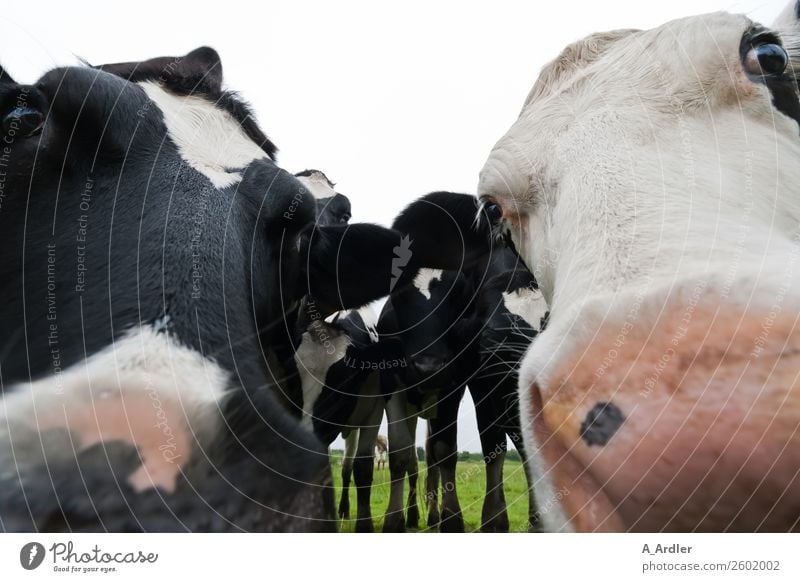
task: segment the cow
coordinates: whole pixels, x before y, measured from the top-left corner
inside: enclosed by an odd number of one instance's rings
[[[472,395],[486,468],[486,493],[482,507],[481,530],[486,532],[509,531],[509,524],[503,488],[503,467],[508,437],[516,445],[525,465],[527,457],[522,441],[517,394],[517,372],[522,356],[546,322],[547,307],[535,279],[522,262],[511,244],[504,240],[476,263],[458,272],[422,271],[413,288],[393,294],[386,306],[394,311],[388,321],[395,320],[403,330],[393,333],[402,338],[407,357],[413,360],[416,369],[433,358],[431,369],[436,372],[429,382],[404,370],[397,374],[401,388],[396,388],[398,405],[396,410],[387,409],[387,416],[401,418],[401,445],[414,436],[415,417],[402,417],[402,411],[409,408],[408,397],[428,401],[423,407],[416,403],[420,416],[429,417],[426,443],[428,462],[427,494],[428,526],[459,531],[460,527],[449,528],[448,523],[459,512],[453,469],[446,470],[441,512],[439,507],[440,457],[455,461],[455,426],[458,406],[465,384]],[[533,490],[529,485],[529,529],[536,530],[538,520]],[[449,431],[445,452],[436,437],[444,425]],[[406,214],[427,210],[416,204],[406,210]],[[397,488],[400,481],[398,472],[392,480]]]
[[[404,481],[415,453],[415,437],[417,418],[428,419],[430,452],[426,458],[428,466],[440,470],[443,490],[439,529],[444,532],[464,531],[464,526],[457,494],[456,467],[457,453],[456,430],[459,405],[465,391],[470,362],[477,357],[476,331],[466,328],[472,297],[472,289],[463,273],[438,269],[421,269],[412,285],[393,293],[385,304],[378,327],[381,338],[399,338],[402,344],[406,366],[384,373],[384,390],[387,395],[386,411],[389,438],[390,496],[384,520],[383,532],[403,532],[408,525],[404,519]]]
[[[335,191],[335,185],[322,171],[314,169],[307,169],[295,174],[298,179],[312,194],[316,198],[317,216],[317,225],[348,224],[352,215],[350,199],[346,196]]]
[[[485,263],[471,270],[477,297],[476,316],[480,324],[479,346],[480,354],[468,381],[468,387],[474,403],[486,473],[486,492],[481,513],[481,532],[508,532],[510,527],[504,494],[503,467],[509,438],[518,451],[525,467],[528,463],[528,455],[523,443],[517,388],[519,365],[526,350],[546,325],[548,314],[546,305],[535,278],[521,261],[511,244],[498,246],[486,259]],[[528,531],[538,531],[539,520],[532,482],[526,472],[528,479]]]
[[[415,456],[416,419],[423,418],[429,421],[429,452],[426,456],[429,470],[441,475],[443,489],[441,513],[437,514],[429,500],[428,527],[436,524],[444,533],[465,531],[457,495],[455,470],[457,457],[456,428],[458,408],[464,393],[471,365],[478,357],[478,324],[472,316],[474,290],[468,278],[462,271],[425,268],[415,272],[413,284],[395,288],[384,305],[378,324],[380,340],[399,339],[407,366],[388,368],[382,375],[383,391],[387,399],[386,405],[389,439],[390,496],[383,524],[383,532],[401,532],[414,525],[417,516],[411,511],[407,522],[404,513],[404,482]],[[490,246],[474,246],[467,240],[474,235],[470,225],[482,218],[474,198],[463,194],[435,192],[421,198],[410,205],[394,220],[393,227],[421,246],[438,246],[442,253],[457,252],[466,258],[458,267],[475,265]]]
[[[303,399],[302,380],[296,363],[296,352],[302,340],[302,334],[307,330],[302,327],[308,320],[308,313],[302,322],[297,322],[300,305],[306,305],[310,298],[305,298],[297,305],[298,309],[291,309],[285,314],[284,318],[287,341],[275,343],[274,349],[276,360],[273,369],[283,372],[279,385],[279,398],[290,413],[298,418],[302,418],[303,410]],[[307,169],[295,174],[299,182],[314,196],[316,213],[315,224],[319,226],[336,225],[348,225],[351,217],[351,203],[348,197],[334,190],[335,185],[322,171],[315,169]],[[322,317],[318,310],[311,315]],[[325,353],[319,353],[320,358],[325,358]]]
[[[376,437],[374,446],[375,452],[375,464],[378,470],[385,469],[388,455],[388,440],[386,436],[380,434]]]
[[[222,66],[215,50],[203,47],[181,57],[162,57],[140,62],[53,69],[31,85],[20,84],[0,68],[0,117],[2,121],[0,239],[3,246],[0,363],[2,402],[0,425],[0,523],[5,531],[329,531],[336,528],[328,455],[324,447],[276,403],[270,353],[288,340],[285,315],[305,296],[314,296],[321,314],[357,307],[385,294],[391,282],[408,278],[391,264],[402,239],[396,231],[372,225],[315,225],[315,199],[301,181],[275,164],[276,148],[259,127],[250,109],[236,94],[222,88]],[[426,261],[425,247],[409,262]]]
[[[550,309],[549,323],[523,358],[519,385],[525,449],[533,455],[531,469],[546,531],[797,531],[800,527],[800,356],[798,256],[800,249],[800,107],[796,72],[799,5],[793,1],[771,29],[742,16],[721,12],[676,20],[650,30],[620,30],[595,34],[571,45],[542,70],[517,119],[492,150],[480,175],[478,192],[499,233],[510,232],[517,249],[534,272]]]

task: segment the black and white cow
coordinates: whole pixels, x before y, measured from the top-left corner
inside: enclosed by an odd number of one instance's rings
[[[401,245],[398,233],[371,225],[315,226],[315,200],[300,181],[274,164],[275,147],[262,132],[244,102],[222,88],[222,69],[216,52],[204,47],[181,57],[103,66],[52,69],[31,86],[18,84],[0,68],[0,117],[2,121],[0,216],[0,291],[2,410],[0,417],[0,525],[6,531],[35,530],[250,530],[285,531],[334,529],[335,520],[327,450],[276,404],[266,355],[274,345],[287,341],[285,313],[310,293],[327,312],[358,306],[384,294],[392,278],[392,251]],[[372,277],[350,278],[368,269]]]
[[[486,495],[482,507],[481,532],[503,532],[510,531],[503,484],[503,470],[508,438],[515,445],[526,467],[528,456],[523,444],[517,385],[519,366],[526,350],[546,324],[547,306],[533,276],[511,246],[494,248],[485,265],[471,270],[477,294],[476,316],[481,323],[479,342],[480,355],[475,372],[470,375],[468,387],[474,403],[486,471]],[[528,529],[534,532],[538,526],[538,513],[531,480],[526,471],[528,482]]]
[[[517,371],[523,354],[545,323],[547,307],[534,278],[505,237],[487,253],[458,271],[422,270],[411,287],[393,295],[386,308],[392,310],[381,329],[387,330],[389,321],[401,327],[402,331],[388,330],[402,338],[407,356],[417,370],[431,374],[430,379],[415,378],[409,372],[397,374],[404,389],[399,389],[395,409],[390,401],[386,409],[390,420],[403,419],[395,433],[400,440],[395,449],[406,446],[409,438],[413,438],[416,413],[428,418],[428,527],[440,524],[443,530],[461,530],[455,480],[456,422],[458,403],[467,384],[474,400],[486,468],[487,489],[482,512],[481,531],[508,531],[509,525],[503,488],[503,467],[508,437],[514,442],[525,462],[526,456],[522,443],[517,391]],[[417,227],[451,207],[453,202],[430,204],[428,196],[411,205],[396,222],[411,236],[418,237]],[[537,523],[536,504],[529,484],[529,524],[533,529]],[[443,487],[441,514],[439,508],[438,493],[440,474]],[[415,414],[403,416],[403,409],[415,407]],[[398,507],[390,501],[390,513],[398,512]],[[392,500],[396,504],[402,497],[401,492]],[[402,487],[398,472],[394,483]],[[427,403],[406,402],[410,398]]]
[[[301,419],[303,412],[303,396],[302,381],[296,361],[296,353],[302,340],[302,335],[307,330],[303,326],[309,323],[309,316],[322,317],[318,309],[299,317],[303,321],[299,323],[298,318],[301,304],[308,307],[309,298],[305,298],[296,308],[288,310],[284,315],[285,329],[289,342],[280,342],[273,348],[277,359],[271,369],[281,374],[279,385],[281,399],[291,414]],[[351,217],[351,202],[346,196],[333,190],[335,185],[321,170],[308,169],[295,174],[298,180],[315,198],[316,217],[315,222],[317,226],[338,225],[347,225]],[[318,355],[322,359],[327,358],[323,348]]]
[[[460,270],[421,269],[415,273],[412,284],[396,287],[385,304],[378,326],[381,339],[400,339],[407,366],[387,369],[383,375],[389,435],[389,462],[391,477],[391,491],[383,527],[384,531],[403,531],[417,520],[412,509],[407,522],[404,518],[404,481],[415,459],[415,433],[418,418],[426,418],[430,424],[428,468],[441,471],[443,490],[441,515],[432,516],[429,510],[429,527],[436,521],[442,531],[463,531],[463,521],[456,491],[455,468],[457,455],[456,424],[459,404],[465,390],[469,373],[478,357],[478,323],[474,316],[474,289],[468,277]],[[488,244],[475,245],[469,240],[478,234],[479,213],[475,199],[465,195],[437,192],[423,197],[404,210],[395,220],[394,228],[408,234],[414,244],[435,246],[444,254],[452,252],[465,257],[459,268],[476,264],[488,249]]]
[[[314,316],[314,306],[311,302],[306,308],[311,317],[295,356],[303,387],[303,425],[314,432],[323,443],[329,446],[340,433],[349,443],[342,469],[343,488],[339,514],[344,520],[349,512],[348,490],[351,467],[357,491],[357,517],[355,527],[357,532],[373,532],[370,501],[374,464],[374,445],[383,416],[384,402],[380,380],[380,371],[389,363],[401,361],[402,353],[396,340],[379,342],[375,327],[376,319],[371,306],[336,314],[326,320]]]
[[[351,202],[347,196],[335,191],[335,185],[322,171],[314,169],[308,169],[295,174],[298,179],[312,194],[316,198],[317,214],[317,225],[348,224],[352,215],[351,208]]]
[[[428,466],[438,468],[441,473],[443,488],[440,530],[445,531],[463,531],[463,521],[457,497],[455,471],[457,456],[456,432],[458,408],[466,387],[471,362],[477,359],[477,329],[467,329],[464,324],[473,322],[470,315],[473,290],[466,277],[459,272],[436,269],[421,269],[412,285],[392,294],[384,307],[379,324],[381,338],[400,338],[407,367],[395,369],[385,375],[386,407],[389,437],[389,463],[392,482],[389,502],[384,522],[384,531],[404,531],[404,480],[415,452],[415,431],[418,417],[428,419],[430,428]]]

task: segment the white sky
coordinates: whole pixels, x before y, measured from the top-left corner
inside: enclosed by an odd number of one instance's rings
[[[183,54],[201,45],[213,46],[221,55],[226,83],[251,102],[265,131],[280,148],[278,163],[293,172],[308,168],[322,169],[353,202],[353,220],[387,224],[409,201],[432,190],[474,191],[479,171],[491,147],[514,120],[542,65],[556,56],[565,45],[595,31],[619,28],[649,28],[674,18],[718,10],[747,13],[753,19],[768,25],[788,1],[784,0],[673,0],[666,2],[648,0],[472,2],[462,1],[404,1],[389,8],[382,2],[240,1],[173,3],[138,0],[134,2],[40,0],[34,3],[7,2],[0,13],[0,63],[20,82],[32,82],[49,67],[71,63],[72,53],[95,64]],[[471,401],[462,403],[459,425],[459,450],[480,450]]]

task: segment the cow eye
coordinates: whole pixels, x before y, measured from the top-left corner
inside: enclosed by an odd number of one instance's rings
[[[495,224],[500,221],[503,213],[501,208],[496,202],[490,201],[486,201],[483,207],[485,213],[491,224]]]
[[[44,123],[44,116],[42,112],[31,107],[23,106],[14,109],[3,118],[3,129],[6,135],[13,137],[31,137],[41,133]]]
[[[766,42],[752,46],[747,53],[744,60],[744,67],[747,73],[754,75],[779,75],[784,72],[788,64],[788,55],[784,47],[775,42]]]

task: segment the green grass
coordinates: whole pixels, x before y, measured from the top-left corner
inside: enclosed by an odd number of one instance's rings
[[[481,512],[485,488],[485,474],[483,461],[458,461],[457,468],[457,481],[456,485],[466,531],[478,531],[480,527]],[[523,532],[527,530],[528,497],[526,489],[527,485],[522,464],[518,461],[506,460],[504,468],[505,492],[511,532]],[[375,469],[371,497],[372,514],[375,531],[381,531],[384,513],[388,504],[390,485],[390,476],[388,467],[381,470]],[[425,531],[427,512],[425,504],[425,487],[426,463],[420,463],[417,494],[420,511],[420,531]],[[350,494],[351,520],[340,521],[339,527],[341,532],[353,532],[356,509],[356,492],[351,479]],[[332,468],[336,490],[336,501],[337,509],[341,492],[341,456],[335,454],[331,456]],[[406,479],[404,495],[408,496],[408,483]]]

